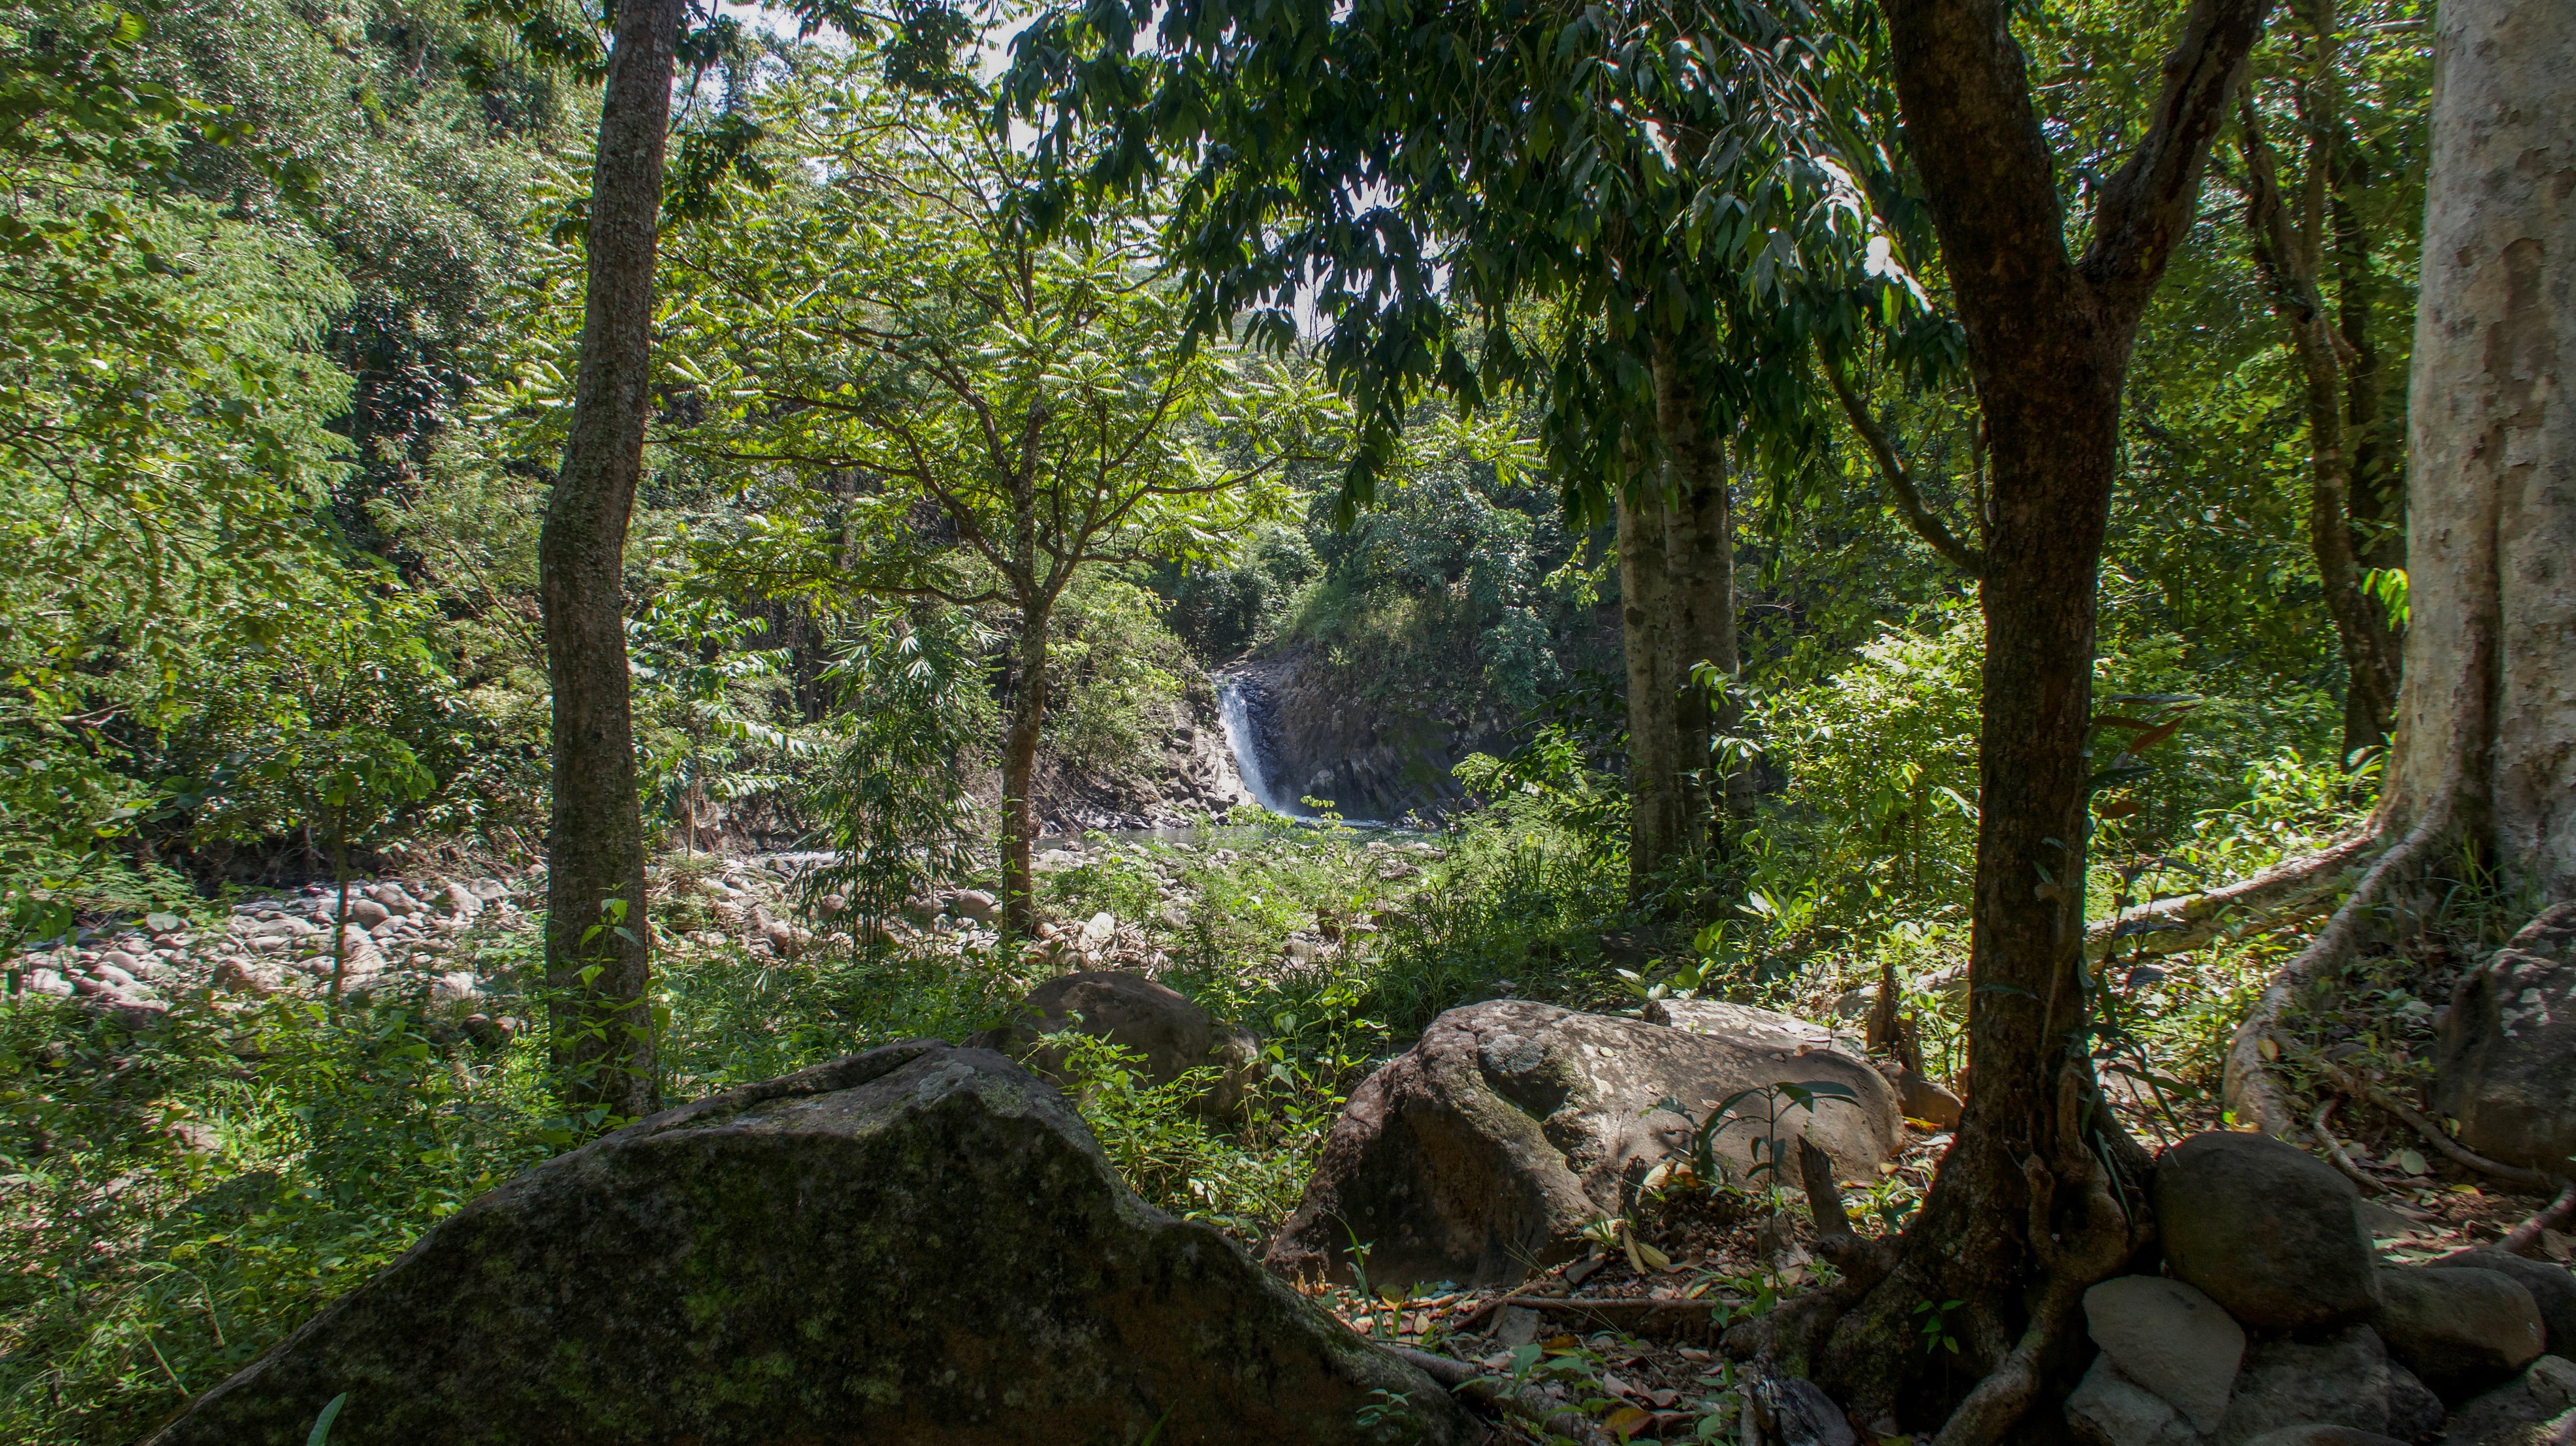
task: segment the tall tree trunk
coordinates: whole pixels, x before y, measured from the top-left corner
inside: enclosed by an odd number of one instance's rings
[[[2448,800],[2456,832],[2484,852],[2506,882],[2554,899],[2576,894],[2576,407],[2567,392],[2576,364],[2576,106],[2568,105],[2566,76],[2576,73],[2576,7],[2519,0],[2449,0],[2439,11],[2419,307],[2410,385],[2409,596],[2400,744],[2387,813],[2397,832]]]
[[[1712,734],[1732,735],[1740,727],[1741,703],[1729,687],[1713,688],[1695,682],[1692,669],[1708,663],[1731,684],[1741,668],[1734,579],[1733,524],[1725,444],[1705,426],[1706,401],[1696,381],[1703,371],[1669,340],[1658,346],[1655,362],[1658,425],[1666,455],[1667,577],[1673,622],[1668,640],[1677,697],[1676,733],[1680,767],[1699,779],[1685,794],[1690,810],[1685,836],[1691,847],[1724,846],[1728,823],[1748,815],[1752,802],[1749,774],[1742,768],[1724,768],[1709,746]]]
[[[2340,318],[2328,312],[2320,283],[2338,128],[2334,111],[2335,18],[2330,0],[2315,8],[2315,76],[2302,86],[2304,118],[2310,133],[2297,218],[2283,192],[2259,111],[2249,97],[2239,109],[2247,173],[2247,215],[2258,267],[2264,273],[2301,374],[2310,453],[2309,535],[2328,612],[2348,671],[2345,753],[2384,742],[2396,708],[2399,674],[2398,642],[2363,585],[2364,564],[2355,532],[2355,440],[2367,436],[2376,415],[2376,386],[2348,386],[2345,368],[2354,351],[2346,330],[2358,320],[2349,304]],[[2364,400],[2373,410],[2348,419],[2346,408]]]
[[[650,358],[654,270],[670,94],[682,8],[678,0],[632,0],[619,8],[604,98],[588,223],[586,306],[569,439],[540,535],[540,588],[552,698],[552,797],[548,839],[547,969],[553,1064],[568,1102],[624,1118],[652,1113],[657,1104],[654,1037],[646,993],[649,971],[644,845],[633,743],[622,587],[623,553],[651,407]]]
[[[1035,828],[1032,795],[1036,756],[1046,711],[1046,668],[1051,607],[1032,604],[1024,607],[1016,661],[1015,690],[1005,738],[1002,765],[1003,802],[1000,835],[1000,859],[1004,933],[1013,938],[1026,938],[1035,925],[1031,855]]]
[[[1621,614],[1626,669],[1630,811],[1629,851],[1631,899],[1643,898],[1653,877],[1688,850],[1682,768],[1675,726],[1675,700],[1679,682],[1672,672],[1672,607],[1666,548],[1666,518],[1659,479],[1632,473],[1631,485],[1618,490],[1615,500],[1621,583]]]
[[[2186,18],[2143,140],[2098,190],[2085,255],[2069,257],[2054,155],[2036,113],[2005,0],[1899,0],[1886,11],[1907,146],[1922,175],[1962,323],[1994,471],[1981,598],[1986,630],[1980,737],[1979,839],[1972,916],[1969,1046],[1972,1077],[1964,1120],[1922,1211],[1893,1253],[1851,1253],[1847,1287],[1756,1332],[1801,1357],[1814,1339],[1799,1322],[1827,1323],[1819,1374],[1865,1422],[1892,1422],[1900,1406],[1954,1393],[1917,1342],[1926,1308],[1962,1343],[1955,1364],[1976,1381],[1941,1431],[1942,1446],[2001,1441],[2066,1363],[2084,1288],[2122,1266],[2144,1234],[2137,1187],[2146,1157],[2106,1112],[2089,1063],[2091,1001],[2082,964],[2096,576],[2118,461],[2119,403],[2136,327],[2177,239],[2189,229],[2209,144],[2226,119],[2234,80],[2260,28],[2266,0],[2198,0]]]

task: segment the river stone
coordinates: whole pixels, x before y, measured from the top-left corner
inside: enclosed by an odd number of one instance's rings
[[[2529,1259],[2491,1246],[2458,1252],[2427,1264],[2428,1269],[2463,1267],[2491,1270],[2511,1277],[2530,1293],[2543,1321],[2544,1349],[2554,1354],[2563,1350],[2576,1351],[2576,1273],[2554,1262]]]
[[[388,921],[393,913],[383,904],[371,898],[358,897],[350,899],[347,911],[347,919],[356,926],[370,930]]]
[[[2504,1382],[2544,1351],[2543,1323],[2531,1293],[2503,1272],[2475,1267],[2452,1267],[2435,1270],[2399,1267],[2378,1270],[2379,1307],[2372,1321],[2391,1353],[2447,1401],[2459,1401]]]
[[[2446,1424],[2440,1446],[2559,1446],[2576,1432],[2576,1364],[2552,1354],[2538,1358],[2517,1378],[2467,1403]]]
[[[2231,1389],[2246,1346],[2243,1329],[2205,1294],[2184,1282],[2151,1276],[2125,1276],[2101,1282],[2086,1291],[2084,1302],[2089,1334],[2126,1376],[2176,1409],[2199,1432],[2215,1431],[2225,1417]]]
[[[2064,1416],[2076,1437],[2092,1446],[2201,1446],[2204,1440],[2169,1402],[2128,1377],[2108,1353],[2099,1355],[2064,1404]]]
[[[1820,1099],[1813,1114],[1790,1107],[1781,1127],[1782,1144],[1804,1133],[1828,1151],[1844,1179],[1870,1178],[1897,1145],[1899,1122],[1894,1092],[1873,1067],[1832,1048],[1795,1050],[1768,1032],[1739,1039],[1518,1000],[1494,1000],[1449,1011],[1433,1021],[1416,1045],[1361,1082],[1326,1139],[1303,1200],[1264,1257],[1282,1273],[1349,1278],[1352,1237],[1368,1245],[1372,1281],[1506,1283],[1580,1251],[1584,1225],[1623,1212],[1638,1177],[1686,1143],[1689,1122],[1657,1105],[1674,1097],[1697,1113],[1740,1090],[1781,1082],[1832,1083],[1855,1093],[1858,1103]],[[1749,1121],[1729,1125],[1717,1136],[1718,1153],[1741,1178],[1761,1131]]]
[[[1052,1087],[991,1052],[916,1040],[727,1093],[652,1117],[536,1167],[438,1224],[382,1274],[334,1303],[150,1439],[150,1446],[302,1441],[325,1402],[346,1391],[332,1446],[485,1446],[498,1439],[590,1446],[688,1442],[696,1446],[952,1446],[1106,1441],[1469,1442],[1477,1430],[1444,1391],[1260,1269],[1213,1228],[1164,1215],[1125,1189],[1066,1100]],[[1385,1392],[1406,1419],[1358,1425]]]
[[[2356,1187],[2324,1163],[2281,1141],[2250,1133],[2210,1132],[2185,1138],[2160,1157],[2153,1181],[2153,1204],[2171,1274],[2199,1288],[2248,1327],[2302,1329],[2336,1325],[2371,1311],[2374,1263],[2370,1241],[2358,1219]]]
[[[2554,905],[2537,916],[2483,966],[2467,973],[2456,986],[2436,1040],[2434,1106],[2457,1119],[2461,1143],[2495,1159],[2558,1172],[2576,1152],[2576,900]]]
[[[2352,1325],[2310,1341],[2284,1337],[2257,1338],[2247,1351],[2225,1418],[2213,1439],[2217,1446],[2243,1446],[2269,1433],[2296,1426],[2342,1426],[2411,1441],[2440,1423],[2443,1404],[2404,1367],[2389,1359],[2381,1339],[2367,1325]]]
[[[974,1037],[969,1043],[1020,1058],[1041,1074],[1064,1083],[1064,1052],[1040,1044],[1040,1036],[1069,1029],[1110,1041],[1144,1057],[1139,1071],[1155,1084],[1170,1084],[1191,1069],[1212,1068],[1219,1072],[1211,1089],[1196,1098],[1198,1112],[1215,1120],[1238,1116],[1258,1084],[1260,1061],[1259,1042],[1248,1032],[1219,1024],[1206,1010],[1175,990],[1139,975],[1120,971],[1088,971],[1058,976],[1037,986],[1023,1000],[1010,1023]]]
[[[450,882],[440,895],[440,901],[446,913],[458,921],[471,921],[479,915],[483,907],[483,901],[472,891],[463,884]]]

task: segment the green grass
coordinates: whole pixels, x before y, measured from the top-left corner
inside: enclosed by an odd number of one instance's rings
[[[421,1231],[503,1180],[577,1141],[547,1091],[535,920],[464,939],[492,995],[476,1007],[531,1025],[515,1042],[485,1051],[427,1002],[380,999],[334,1011],[313,1000],[257,1000],[228,1013],[181,1009],[168,1025],[140,1035],[60,1000],[30,999],[0,1012],[0,1440],[58,1446],[132,1442],[407,1248]],[[1139,1193],[1256,1244],[1292,1207],[1350,1086],[1442,1009],[1498,993],[1604,1002],[1617,982],[1583,947],[1617,903],[1616,871],[1549,830],[1495,818],[1444,838],[1445,861],[1369,850],[1370,834],[1272,824],[1219,830],[1196,852],[1142,844],[1044,879],[1043,907],[1075,921],[1103,908],[1146,925],[1171,960],[1169,981],[1265,1038],[1263,1099],[1246,1123],[1213,1130],[1185,1112],[1184,1091],[1146,1087],[1108,1053],[1088,1059],[1077,1102]],[[665,1096],[674,1103],[906,1037],[958,1038],[1001,1021],[1018,994],[1013,971],[986,954],[819,951],[790,961],[670,939],[656,954]],[[1341,933],[1345,947],[1304,972],[1277,968],[1283,941],[1320,924]],[[673,935],[705,925],[704,901],[675,887],[656,918]],[[1195,900],[1181,929],[1157,918],[1158,869]],[[1382,933],[1353,930],[1383,906],[1398,916]],[[1420,872],[1397,882],[1381,877],[1394,857]]]

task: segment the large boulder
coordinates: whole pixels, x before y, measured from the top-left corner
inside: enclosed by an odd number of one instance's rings
[[[1733,1037],[1504,999],[1452,1010],[1435,1020],[1416,1044],[1360,1084],[1328,1137],[1300,1206],[1271,1245],[1265,1259],[1284,1274],[1348,1276],[1352,1241],[1368,1246],[1367,1273],[1376,1281],[1508,1282],[1579,1251],[1583,1226],[1623,1210],[1646,1170],[1687,1145],[1693,1121],[1657,1106],[1677,1099],[1699,1116],[1736,1092],[1783,1083],[1838,1085],[1855,1099],[1818,1099],[1813,1112],[1784,1105],[1775,1136],[1783,1145],[1803,1134],[1830,1153],[1844,1178],[1868,1178],[1896,1146],[1900,1121],[1894,1091],[1872,1066],[1845,1053],[1778,1037],[1775,1025]],[[1717,1151],[1740,1175],[1753,1167],[1754,1141],[1773,1138],[1762,1100],[1746,1100],[1714,1139]]]
[[[1175,990],[1139,975],[1115,971],[1093,971],[1062,975],[1043,982],[1026,996],[1010,1023],[972,1038],[968,1043],[1004,1052],[1059,1083],[1066,1081],[1064,1051],[1041,1043],[1042,1036],[1071,1030],[1110,1041],[1142,1057],[1138,1071],[1157,1084],[1169,1084],[1196,1068],[1216,1069],[1214,1085],[1194,1101],[1199,1111],[1214,1119],[1238,1116],[1259,1081],[1260,1049],[1250,1033],[1218,1024],[1206,1010]]]
[[[2469,1267],[2439,1269],[2383,1268],[2378,1272],[2379,1307],[2372,1321],[2391,1353],[2447,1401],[2459,1401],[2506,1381],[2544,1351],[2544,1327],[2532,1294],[2505,1272]]]
[[[533,1169],[442,1222],[376,1278],[336,1302],[152,1437],[150,1446],[301,1442],[325,1403],[345,1392],[333,1446],[483,1446],[498,1439],[592,1446],[688,1442],[696,1446],[906,1446],[1156,1440],[1164,1443],[1471,1441],[1476,1428],[1429,1378],[1351,1333],[1211,1230],[1150,1208],[1122,1186],[1062,1095],[995,1053],[916,1040],[712,1098],[649,1118]]]
[[[2380,1338],[2368,1326],[2354,1325],[2311,1339],[2283,1337],[2259,1339],[2249,1347],[2234,1387],[2226,1417],[2212,1439],[2220,1446],[2243,1446],[2270,1433],[2296,1426],[2340,1426],[2412,1442],[2441,1422],[2442,1402],[2402,1365],[2390,1359]]]
[[[2445,1424],[2439,1446],[2560,1446],[2576,1433],[2576,1364],[2555,1355],[2544,1355],[2513,1380],[2467,1403]]]
[[[2576,1151],[2576,901],[2543,910],[2488,962],[2460,979],[2438,1033],[2434,1104],[2458,1120],[2461,1142],[2495,1159],[2559,1171]]]
[[[2491,1270],[2511,1277],[2531,1294],[2544,1324],[2544,1348],[2551,1352],[2576,1351],[2576,1274],[2556,1263],[2526,1258],[2490,1246],[2462,1251],[2429,1263],[2429,1269],[2461,1267]]]
[[[2326,1165],[2285,1142],[2250,1133],[2212,1132],[2186,1137],[2159,1158],[2153,1182],[2153,1204],[2171,1274],[2201,1289],[2247,1327],[2305,1329],[2329,1326],[2364,1317],[2375,1306],[2372,1244],[2358,1217],[2355,1185]]]

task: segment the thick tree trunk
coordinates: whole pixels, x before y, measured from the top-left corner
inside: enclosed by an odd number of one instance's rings
[[[1654,875],[1687,852],[1686,802],[1675,722],[1679,679],[1673,675],[1671,587],[1666,546],[1666,513],[1658,480],[1642,477],[1615,497],[1621,588],[1621,612],[1626,669],[1630,811],[1629,851],[1631,899],[1643,898]]]
[[[2409,596],[2400,747],[2390,786],[2389,821],[2397,831],[2453,794],[2457,827],[2507,882],[2553,899],[2576,894],[2576,406],[2566,391],[2576,364],[2576,113],[2565,79],[2576,72],[2576,7],[2511,0],[2454,0],[2440,8],[2419,310],[2410,386]]]
[[[1000,834],[1000,859],[1004,933],[1013,938],[1026,938],[1035,925],[1031,859],[1035,826],[1032,797],[1036,757],[1045,718],[1047,643],[1051,608],[1024,608],[1015,669],[1015,690],[1005,738],[1002,766],[1003,801]]]
[[[1731,682],[1741,669],[1734,580],[1733,523],[1725,444],[1705,427],[1705,401],[1696,383],[1698,369],[1669,342],[1658,348],[1655,364],[1658,425],[1666,455],[1667,528],[1666,563],[1672,623],[1667,640],[1677,697],[1676,728],[1679,769],[1697,777],[1686,791],[1685,842],[1694,849],[1725,843],[1728,822],[1748,815],[1752,802],[1749,774],[1742,768],[1726,769],[1711,753],[1711,734],[1733,735],[1741,725],[1741,701],[1732,694],[1694,683],[1693,669],[1709,664]]]
[[[2276,1134],[2301,1124],[2261,1057],[2265,1042],[2295,992],[2307,981],[2332,979],[2379,928],[2377,919],[2420,893],[2466,844],[2511,892],[2549,902],[2576,894],[2576,473],[2576,411],[2562,399],[2576,353],[2576,118],[2565,101],[2564,77],[2576,69],[2576,10],[2507,0],[2452,0],[2439,10],[2420,292],[2410,380],[2407,556],[2410,604],[2397,740],[2375,829],[2388,848],[2314,941],[2272,979],[2230,1044],[2225,1097],[2241,1116]]]
[[[570,434],[540,538],[540,581],[552,702],[552,798],[548,840],[547,978],[554,1067],[568,1102],[616,1117],[641,1117],[657,1107],[654,1037],[646,992],[649,970],[644,844],[634,755],[622,587],[623,552],[651,407],[650,354],[655,256],[671,83],[682,6],[675,0],[634,0],[620,9],[606,86],[588,221],[586,307]]]
[[[2135,329],[2175,242],[2189,227],[2209,143],[2225,119],[2235,78],[2262,22],[2265,0],[2200,0],[2186,19],[2143,140],[2098,192],[2085,256],[2070,258],[2054,162],[2003,0],[1898,0],[1886,13],[1908,149],[1921,170],[1962,322],[1992,463],[1991,525],[1980,593],[1986,626],[1980,745],[1979,845],[1971,916],[1970,1083],[1964,1120],[1921,1212],[1878,1279],[1852,1269],[1817,1372],[1863,1422],[1892,1426],[1900,1412],[1956,1401],[1939,1446],[1999,1442],[2065,1364],[2084,1289],[2128,1258],[2145,1229],[2134,1203],[2145,1156],[2105,1111],[2089,1062],[2091,1002],[2082,965],[2096,575],[2118,463],[2119,401]],[[1923,1306],[1941,1311],[1962,1347],[1957,1361],[1932,1362],[1917,1343]],[[1756,1332],[1800,1355],[1811,1335],[1782,1342],[1815,1312],[1782,1310]],[[1962,1399],[1953,1365],[1977,1383]]]

